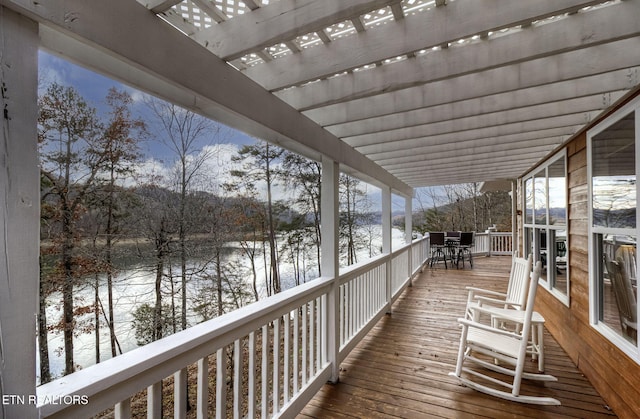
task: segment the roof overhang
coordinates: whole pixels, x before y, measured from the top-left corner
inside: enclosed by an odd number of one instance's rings
[[[340,163],[345,170],[408,197],[416,187],[518,178],[640,82],[640,1],[539,0],[534,2],[503,2],[498,6],[491,0],[457,1],[395,0],[115,0],[89,3],[83,0],[51,0],[43,3],[26,0],[0,0],[1,5],[15,9],[40,23],[42,46],[74,61],[255,136],[318,160],[326,156]]]

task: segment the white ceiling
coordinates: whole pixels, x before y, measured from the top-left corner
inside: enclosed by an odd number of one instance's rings
[[[640,1],[618,1],[538,0],[501,2],[477,0],[434,1],[416,0],[228,1],[190,0],[147,5],[221,58],[412,187],[517,177],[580,129],[625,92],[639,83],[640,49]]]
[[[511,1],[479,0],[137,0],[152,13],[141,14],[134,0],[115,0],[86,7],[81,0],[54,0],[36,3],[25,0],[0,0],[1,4],[27,9],[44,27],[41,34],[45,47],[138,86],[174,100],[247,132],[294,149],[309,149],[308,155],[329,150],[329,156],[354,169],[405,193],[415,187],[517,178],[628,91],[640,83],[640,0],[611,1],[559,0]],[[118,65],[93,57],[106,52],[119,58]],[[197,42],[198,51],[177,38],[177,34]],[[62,16],[52,16],[56,7],[69,7]],[[147,81],[149,73],[158,77],[154,85]],[[101,16],[83,20],[83,13]],[[174,37],[165,34],[168,21]],[[145,69],[144,79],[135,72]],[[87,45],[100,47],[87,51]]]

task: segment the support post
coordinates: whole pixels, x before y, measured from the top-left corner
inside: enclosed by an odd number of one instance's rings
[[[0,5],[0,197],[0,311],[0,396],[4,402],[0,404],[0,418],[38,418],[34,400],[36,393],[36,314],[38,310],[39,276],[39,173],[37,153],[37,113],[38,57],[38,24]]]
[[[517,213],[517,207],[518,201],[517,197],[518,191],[517,184],[517,180],[512,180],[512,189],[511,193],[512,201],[512,255],[519,255],[519,249]]]
[[[327,344],[324,348],[326,360],[332,364],[331,382],[337,383],[339,379],[339,349],[340,345],[339,302],[339,276],[338,243],[339,203],[339,168],[338,163],[324,156],[322,161],[321,206],[321,266],[322,276],[333,277],[333,284],[327,300],[325,333],[326,339],[322,340]]]
[[[409,286],[412,286],[413,272],[413,267],[414,263],[413,258],[413,248],[412,241],[413,243],[412,224],[412,197],[405,197],[405,243],[411,245],[409,250],[408,257]]]
[[[383,254],[387,255],[386,284],[386,311],[389,315],[391,313],[392,293],[392,277],[393,273],[392,268],[392,261],[391,254],[392,250],[391,235],[391,191],[389,187],[382,187],[382,197],[381,201],[382,205],[382,250]]]

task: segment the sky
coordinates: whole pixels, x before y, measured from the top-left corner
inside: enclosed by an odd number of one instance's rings
[[[113,87],[127,91],[135,102],[132,109],[134,114],[140,115],[146,120],[152,120],[151,114],[144,102],[145,94],[139,91],[114,80],[91,71],[44,51],[40,51],[39,58],[39,73],[40,95],[44,92],[47,86],[54,82],[66,86],[73,86],[85,100],[98,110],[98,114],[106,114],[105,98],[109,89]],[[209,172],[218,174],[219,181],[228,174],[228,170],[217,164],[223,162],[228,163],[231,157],[241,146],[255,143],[257,140],[239,131],[221,124],[221,139],[217,145],[214,154],[218,158],[211,162]],[[157,172],[169,170],[169,164],[175,160],[170,149],[160,142],[161,141],[145,141],[142,145],[142,152],[145,156],[138,170],[142,173]],[[375,209],[380,207],[380,190],[372,185],[366,188]],[[392,199],[392,212],[404,212],[404,199],[394,195]],[[418,203],[414,200],[414,210],[418,208]],[[211,150],[204,148],[203,152]],[[152,127],[151,131],[158,131]]]

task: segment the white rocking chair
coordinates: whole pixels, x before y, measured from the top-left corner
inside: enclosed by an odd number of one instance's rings
[[[545,405],[560,405],[559,401],[553,398],[520,394],[522,378],[540,381],[558,381],[555,377],[545,374],[528,373],[524,371],[527,354],[528,344],[535,297],[542,264],[538,261],[531,277],[521,333],[506,330],[467,319],[457,319],[462,326],[462,330],[456,368],[450,375],[455,376],[464,385],[481,392],[497,397],[516,402]],[[489,370],[513,377],[511,380],[502,380],[495,375],[491,376],[477,369],[472,369],[463,365],[466,361],[474,363]],[[504,365],[512,365],[513,369],[493,364],[492,359],[498,361]],[[505,387],[511,391],[500,390],[499,386]],[[486,359],[478,358],[478,355],[486,355]]]

